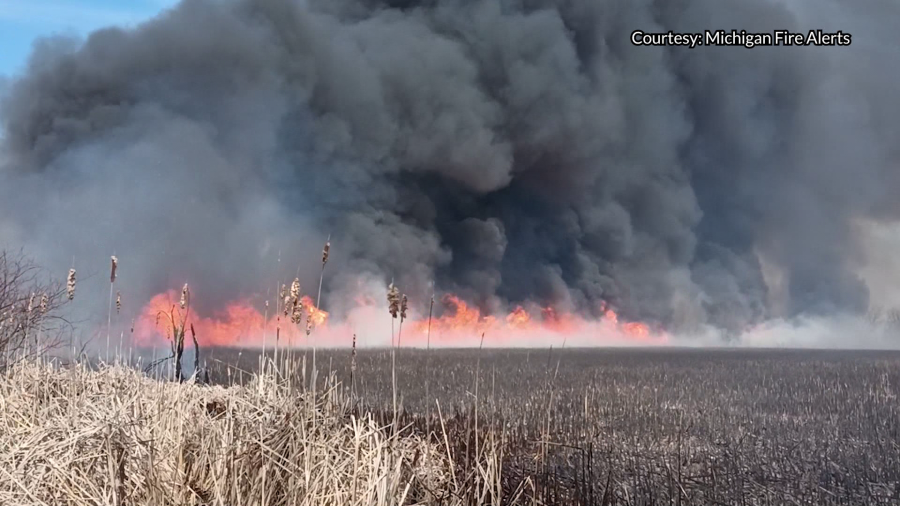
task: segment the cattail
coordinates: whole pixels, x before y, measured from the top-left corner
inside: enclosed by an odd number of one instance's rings
[[[33,309],[33,305],[36,294],[32,293],[29,299],[26,310],[26,313],[30,315],[32,313]]]
[[[290,300],[294,305],[298,301],[300,292],[300,286],[299,279],[296,277],[291,286],[290,291]]]
[[[292,310],[290,296],[286,295],[283,298],[283,310],[284,316],[286,316],[290,315]]]
[[[407,315],[408,304],[408,300],[407,296],[403,293],[401,300],[400,311],[400,315],[401,321],[406,319]]]
[[[68,298],[71,302],[74,298],[76,287],[76,270],[73,268],[69,270],[67,281],[67,292]]]
[[[117,292],[116,299],[116,310],[117,314],[119,314],[121,310],[122,306],[121,298],[121,294],[118,290]]]
[[[186,306],[189,301],[188,302],[189,296],[189,288],[187,283],[185,283],[182,289],[182,291],[180,301],[180,305],[181,309],[185,309]]]
[[[42,294],[40,300],[39,308],[40,312],[42,315],[47,313],[49,305],[49,299],[47,295],[46,294]]]
[[[116,256],[111,256],[111,264],[110,279],[111,283],[114,283],[116,279],[116,275],[117,271],[118,261]]]
[[[330,248],[330,240],[328,240],[325,244],[323,251],[322,263],[324,268],[324,266],[328,260]]]
[[[302,312],[303,308],[302,304],[297,303],[295,302],[292,307],[291,314],[291,319],[294,324],[299,325],[302,321]]]
[[[387,294],[387,298],[389,305],[389,311],[393,318],[396,319],[398,315],[399,310],[400,298],[399,291],[393,282],[389,285],[389,289]]]
[[[310,337],[312,326],[312,312],[308,310],[307,314],[306,327],[306,335]]]

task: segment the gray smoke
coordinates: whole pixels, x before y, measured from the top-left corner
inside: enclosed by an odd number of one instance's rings
[[[900,161],[899,38],[900,6],[889,0],[791,2],[694,0],[508,0],[498,1],[252,0],[189,0],[136,28],[99,30],[84,41],[49,39],[37,43],[25,73],[8,84],[0,116],[4,130],[0,175],[0,245],[23,244],[47,263],[64,270],[74,259],[102,271],[113,251],[120,257],[122,278],[139,298],[191,280],[209,304],[271,289],[300,266],[307,291],[315,291],[319,250],[330,232],[334,247],[325,290],[335,298],[351,292],[360,274],[394,278],[417,300],[427,300],[431,280],[492,312],[526,300],[597,315],[604,303],[619,308],[623,317],[657,322],[673,329],[709,324],[732,331],[775,317],[860,312],[868,308],[868,289],[855,273],[863,260],[853,224],[860,220],[894,221],[899,217]],[[821,29],[852,33],[850,47],[634,47],[629,36],[634,31]],[[787,301],[781,309],[772,304],[762,262],[785,277]]]

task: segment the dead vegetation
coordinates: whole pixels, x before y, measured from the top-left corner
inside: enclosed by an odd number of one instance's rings
[[[85,359],[63,367],[39,353],[66,323],[56,313],[75,293],[75,269],[71,269],[65,283],[42,282],[41,271],[26,260],[0,255],[0,349],[5,353],[0,381],[0,505],[262,505],[592,505],[864,505],[900,504],[900,355],[890,353],[735,350],[404,350],[399,347],[409,301],[392,282],[387,294],[392,327],[391,350],[356,350],[324,350],[328,371],[317,370],[315,341],[309,372],[306,353],[277,345],[269,354],[234,350],[203,350],[213,367],[201,369],[198,340],[190,320],[190,289],[185,283],[179,301],[155,316],[171,346],[171,356],[146,366],[115,355],[112,366],[91,366]],[[312,308],[301,305],[298,279],[289,291],[283,282],[275,310],[300,326],[304,309],[310,337]],[[182,369],[187,328],[192,331],[194,381],[188,381]],[[873,323],[897,325],[897,314],[880,312],[869,315]],[[118,259],[112,259],[108,335]],[[321,259],[323,273],[331,244],[327,242]]]
[[[0,381],[0,505],[235,505],[346,505],[463,504],[445,446],[430,443],[411,433],[395,438],[370,415],[353,413],[341,388],[328,387],[313,401],[281,381],[276,370],[257,375],[243,386],[213,387],[151,379],[132,368],[112,367],[90,370],[82,365],[65,368],[28,361],[10,368]],[[498,467],[487,452],[481,466],[487,479]]]
[[[525,486],[520,504],[613,505],[766,505],[770,504],[843,505],[900,505],[900,354],[889,352],[758,350],[433,350],[427,358],[425,350],[357,350],[353,379],[361,404],[373,409],[385,424],[391,423],[395,374],[402,409],[398,424],[440,445],[447,433],[457,475],[471,475],[472,462],[484,442],[501,445],[503,457],[500,475],[505,498]],[[351,351],[329,350],[320,352],[338,378],[350,378]],[[220,378],[234,355],[222,349],[212,351],[219,368],[212,376]]]
[[[45,351],[60,345],[71,325],[60,314],[59,310],[66,301],[67,293],[74,296],[75,282],[74,273],[70,273],[68,286],[53,281],[46,272],[23,254],[0,250],[0,371],[17,358],[33,358]]]

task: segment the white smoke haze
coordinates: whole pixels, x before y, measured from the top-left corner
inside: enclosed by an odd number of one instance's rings
[[[869,308],[900,306],[900,266],[890,255],[899,246],[900,104],[895,89],[900,80],[900,4],[883,0],[850,1],[581,0],[423,1],[405,0],[186,0],[141,26],[98,30],[83,41],[54,37],[38,42],[22,75],[0,80],[0,248],[21,248],[60,276],[74,263],[79,272],[78,310],[86,320],[106,323],[108,255],[118,255],[125,308],[120,328],[154,295],[190,282],[198,312],[210,316],[230,301],[251,299],[262,313],[262,301],[299,272],[304,293],[316,295],[321,247],[330,234],[333,247],[325,277],[323,308],[332,313],[336,345],[356,331],[362,345],[390,343],[384,289],[393,278],[408,295],[415,315],[427,315],[432,280],[441,294],[453,292],[485,314],[503,314],[518,305],[568,310],[601,327],[604,309],[614,307],[622,321],[641,321],[669,335],[669,344],[873,348],[898,346],[885,326],[868,324]],[[820,29],[852,33],[849,47],[697,48],[633,47],[628,36],[634,30],[661,31]],[[618,344],[621,338],[598,327],[568,336],[566,346]],[[523,333],[515,345],[555,345],[559,336]],[[459,337],[460,344],[477,345],[477,336]],[[359,297],[372,297],[376,304],[359,307]]]
[[[722,347],[724,342],[727,347],[744,348],[853,349],[890,350],[900,349],[900,327],[893,323],[874,321],[860,316],[841,315],[839,316],[802,317],[789,320],[775,319],[767,321],[753,328],[741,333],[737,339],[728,340],[719,329],[709,327],[699,332],[675,336],[668,344],[672,345],[688,347]]]

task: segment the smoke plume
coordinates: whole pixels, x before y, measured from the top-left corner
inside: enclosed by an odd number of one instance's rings
[[[120,282],[132,300],[191,282],[198,303],[217,304],[240,294],[264,293],[300,269],[304,289],[318,285],[317,259],[329,233],[334,244],[325,283],[326,303],[337,309],[362,278],[395,279],[417,305],[428,305],[433,278],[439,290],[453,292],[490,313],[527,301],[598,316],[608,304],[626,319],[657,323],[673,330],[712,326],[735,332],[774,318],[865,312],[869,304],[867,287],[856,271],[866,262],[855,225],[861,221],[892,222],[900,218],[895,192],[900,188],[900,102],[897,98],[900,6],[889,0],[795,2],[690,0],[431,0],[188,0],[133,29],[108,28],[80,40],[49,38],[36,43],[25,72],[3,85],[0,162],[0,245],[23,245],[46,264],[63,270],[74,262],[102,273],[111,253],[121,260]],[[635,47],[629,40],[635,28],[650,32],[843,30],[854,38],[846,47]]]

